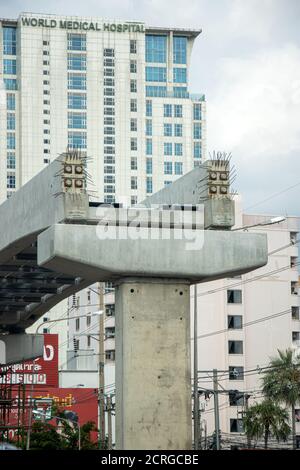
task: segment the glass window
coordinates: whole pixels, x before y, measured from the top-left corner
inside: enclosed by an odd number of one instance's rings
[[[153,169],[152,162],[152,158],[147,158],[146,161],[146,173],[147,175],[152,174]]]
[[[174,165],[175,171],[175,175],[182,175],[183,173],[183,163],[181,162],[175,162]]]
[[[104,95],[107,96],[114,96],[115,94],[114,88],[104,88]]]
[[[103,56],[106,57],[114,57],[114,49],[110,48],[105,48],[103,51]]]
[[[86,109],[86,94],[80,93],[68,93],[68,107],[71,109]]]
[[[130,91],[133,92],[137,92],[137,81],[135,80],[130,80]]]
[[[291,307],[292,311],[292,319],[295,320],[299,320],[299,307],[295,306],[293,306]]]
[[[167,88],[164,86],[146,86],[146,96],[149,97],[166,97],[167,93]]]
[[[7,168],[10,169],[15,169],[16,167],[16,160],[15,153],[11,152],[8,152],[7,155]]]
[[[174,68],[173,71],[173,81],[176,83],[186,83],[187,81],[187,73],[186,68]]]
[[[71,89],[85,90],[86,88],[86,75],[84,74],[78,74],[68,73],[68,88]]]
[[[164,187],[170,186],[169,185],[173,182],[168,180],[166,180],[168,181],[164,181]]]
[[[182,105],[174,105],[174,117],[178,117],[181,118],[182,116]]]
[[[16,28],[12,27],[3,27],[3,54],[6,55],[16,55]]]
[[[109,145],[114,145],[115,143],[115,137],[111,136],[105,136],[104,139],[104,144]]]
[[[115,186],[113,185],[105,185],[104,188],[104,193],[114,193],[115,191]]]
[[[229,380],[244,380],[244,367],[240,366],[230,366],[229,369]]]
[[[137,112],[137,99],[131,99],[130,102],[130,111],[133,112]]]
[[[15,174],[9,174],[11,173],[7,174],[7,187],[8,189],[12,189],[16,187],[16,178]]]
[[[113,184],[115,183],[115,176],[113,175],[105,175],[104,178],[104,183]]]
[[[137,170],[137,157],[131,157],[131,170]]]
[[[115,172],[115,167],[111,165],[107,166],[104,166],[104,173],[107,174],[114,174]]]
[[[152,120],[150,119],[146,119],[146,134],[147,136],[151,136],[152,134]]]
[[[166,67],[146,67],[146,81],[159,82],[166,82]]]
[[[169,174],[171,175],[173,171],[173,167],[172,162],[164,162],[164,174]]]
[[[104,67],[114,67],[115,63],[113,58],[104,58],[104,62],[103,60]]]
[[[172,143],[164,143],[164,155],[167,156],[171,156],[172,154]]]
[[[146,139],[146,154],[148,155],[152,155],[152,139]]]
[[[136,60],[131,60],[130,63],[130,73],[137,73],[137,64]]]
[[[137,119],[133,119],[133,117],[130,121],[130,130],[133,131],[137,131]]]
[[[152,177],[147,177],[146,180],[146,191],[149,195],[150,192],[151,194],[153,190],[153,186]]]
[[[137,188],[137,178],[136,176],[132,176],[131,179],[131,188],[132,190],[136,190]]]
[[[167,36],[157,35],[146,35],[146,62],[161,63],[166,63],[167,40]]]
[[[168,124],[164,124],[164,136],[172,136],[172,124],[166,123]]]
[[[164,117],[172,117],[172,105],[170,104],[164,104]]]
[[[199,142],[194,142],[194,158],[201,158],[201,143]]]
[[[174,144],[175,156],[182,156],[183,152],[183,147],[182,143],[176,143]]]
[[[243,343],[244,342],[240,341],[229,340],[228,343],[228,353],[231,354],[243,354]]]
[[[104,86],[114,87],[115,86],[115,82],[113,78],[104,78]]]
[[[229,394],[229,402],[230,406],[243,406],[244,404],[244,396],[243,392],[234,391],[230,391]]]
[[[4,81],[5,89],[8,90],[17,90],[17,81],[16,79],[12,79],[4,78],[3,81]]]
[[[130,53],[137,53],[137,41],[135,40],[130,40]]]
[[[7,135],[7,149],[15,149],[16,145],[15,137],[15,133],[8,132]]]
[[[15,130],[15,114],[13,113],[7,113],[7,129],[10,130]]]
[[[174,135],[177,137],[182,137],[182,124],[175,124],[174,127]]]
[[[230,432],[235,433],[233,432],[239,433],[243,433],[244,431],[243,423],[243,419],[237,419],[233,418],[235,419],[230,419]]]
[[[146,116],[151,117],[152,115],[152,100],[146,100]]]
[[[201,124],[199,123],[194,123],[194,139],[201,139]]]
[[[104,198],[104,203],[109,204],[114,204],[115,202],[115,196],[110,194],[109,195],[105,195]],[[106,358],[107,356],[109,352],[110,351],[106,351]]]
[[[137,138],[131,138],[131,150],[137,150]]]
[[[115,101],[114,98],[110,97],[104,97],[104,105],[107,106],[113,106],[115,105]]]
[[[201,120],[201,105],[199,104],[194,104],[193,109],[193,116],[194,120]]]
[[[68,144],[69,148],[73,149],[80,148],[86,148],[87,146],[87,142],[86,133],[84,132],[69,132],[68,135]]]
[[[189,96],[188,92],[186,87],[180,87],[176,86],[178,87],[173,87],[173,93],[174,97],[181,98],[188,98]]]
[[[228,315],[228,329],[241,329],[242,327],[242,316],[240,315]]]
[[[72,33],[68,33],[68,48],[69,50],[80,51],[86,51],[86,35],[84,34]]]
[[[114,117],[106,116],[104,118],[104,125],[114,126],[115,124],[115,119]]]
[[[72,129],[86,129],[86,114],[84,113],[77,113],[69,112],[68,115],[68,127]]]
[[[175,36],[173,38],[173,62],[176,64],[186,64],[187,62],[187,37]]]
[[[3,64],[3,73],[6,74],[15,75],[16,73],[16,59],[4,59]]]
[[[82,70],[86,70],[86,55],[82,54],[68,54],[68,69],[71,70],[77,70],[81,71]]]
[[[137,197],[138,196],[134,195],[132,196],[131,197],[131,206],[133,206],[137,204]]]
[[[109,135],[107,134],[111,134],[114,135],[115,133],[115,128],[110,126],[106,126],[108,127],[104,127],[104,134]]]
[[[104,76],[106,76],[113,77],[114,75],[114,69],[110,68],[105,68],[104,71]]]
[[[242,303],[242,291],[240,290],[227,290],[227,303]]]
[[[115,113],[115,112],[114,108],[109,108],[105,107],[104,110],[104,115],[114,115]]]
[[[14,110],[16,109],[16,105],[15,94],[8,93],[7,96],[7,110]]]

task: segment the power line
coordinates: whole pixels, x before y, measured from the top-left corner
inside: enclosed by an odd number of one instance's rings
[[[251,206],[247,207],[245,210],[251,209],[257,206],[274,198],[300,185],[300,182],[297,183],[283,190],[276,193],[275,193],[267,198],[256,203]]]

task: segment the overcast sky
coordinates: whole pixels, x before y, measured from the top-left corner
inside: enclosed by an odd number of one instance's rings
[[[110,19],[127,19],[144,21],[147,25],[173,27],[202,28],[202,33],[197,39],[194,46],[190,79],[190,92],[205,93],[207,101],[207,135],[209,152],[218,149],[232,152],[238,175],[235,187],[243,196],[244,206],[247,212],[292,215],[300,215],[300,12],[300,0],[110,0],[105,2],[97,0],[21,0],[0,0],[1,17],[15,18],[22,12],[39,12],[85,16],[97,16]],[[269,199],[272,195],[282,191],[281,195]],[[284,190],[298,184],[292,190]]]

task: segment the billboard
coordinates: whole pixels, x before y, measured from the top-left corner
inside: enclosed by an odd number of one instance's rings
[[[98,419],[98,390],[94,388],[47,388],[35,386],[34,391],[32,396],[34,400],[34,409],[43,413],[50,424],[57,425],[56,418],[50,419],[49,413],[53,404],[57,405],[60,411],[65,411],[66,418],[70,417],[81,425],[85,424],[88,421],[93,421],[97,427]],[[13,387],[13,405],[6,425],[11,426],[10,437],[13,438],[18,424],[18,410],[22,405],[23,396],[19,396],[17,387]],[[29,397],[31,396],[30,387],[26,387],[25,400],[26,400],[24,422],[26,427],[28,421],[28,409]],[[97,439],[97,433],[93,432],[91,437],[95,442]],[[40,420],[37,414],[37,420]]]
[[[8,372],[5,378],[5,383],[14,385],[22,383],[27,384],[34,384],[39,386],[52,387],[59,387],[58,366],[58,334],[44,334],[44,344],[43,357],[41,357],[31,361],[26,361],[8,366],[3,366],[1,370],[7,370]]]

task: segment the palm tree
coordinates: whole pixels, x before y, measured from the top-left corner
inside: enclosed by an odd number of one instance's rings
[[[264,446],[266,450],[268,447],[268,440],[271,435],[275,437],[279,441],[281,440],[286,441],[290,433],[289,419],[287,411],[275,403],[268,399],[265,400],[248,408],[244,415],[243,422],[246,435],[250,439],[258,439],[262,437],[264,438]]]
[[[290,407],[292,415],[292,428],[293,448],[296,449],[296,434],[295,411],[295,405],[300,399],[300,361],[299,357],[294,357],[293,350],[288,348],[286,351],[282,351],[278,350],[278,357],[270,359],[270,369],[265,372],[262,380],[263,384],[263,391],[266,397],[277,401],[283,403],[288,407]]]

